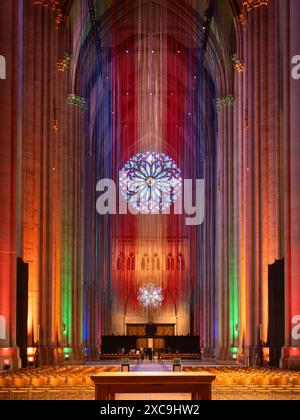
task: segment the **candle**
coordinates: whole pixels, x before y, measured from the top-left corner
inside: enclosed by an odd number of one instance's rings
[[[40,325],[38,325],[37,334],[37,341],[39,344],[40,338]]]
[[[260,324],[260,341],[262,341],[263,335],[263,326],[264,325]]]

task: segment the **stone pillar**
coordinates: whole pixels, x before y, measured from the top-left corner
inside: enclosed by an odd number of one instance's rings
[[[240,125],[243,135],[236,137],[236,143],[242,141],[242,146],[240,152],[240,194],[241,198],[239,235],[240,247],[240,293],[241,305],[240,309],[239,344],[250,364],[255,362],[255,356],[261,343],[267,343],[268,327],[268,266],[282,256],[283,249],[280,239],[282,224],[281,210],[282,206],[281,164],[280,131],[278,122],[280,118],[279,97],[279,65],[280,53],[277,36],[278,26],[278,4],[276,0],[269,3],[261,2],[254,7],[250,4],[245,12],[247,17],[243,32],[243,48],[238,58],[243,59],[245,63],[243,87],[239,88],[238,97],[243,96]]]
[[[24,91],[23,130],[23,165],[22,169],[23,189],[22,210],[23,214],[22,247],[22,257],[29,265],[28,347],[40,346],[41,363],[50,365],[61,359],[62,348],[69,359],[82,360],[82,302],[82,196],[82,147],[83,143],[82,128],[83,113],[81,107],[73,103],[68,104],[67,99],[73,92],[72,58],[64,70],[58,67],[58,61],[73,53],[70,43],[71,36],[68,26],[58,26],[50,9],[26,0],[24,4],[24,58],[23,69]]]
[[[0,89],[1,93],[0,110],[1,119],[0,130],[0,165],[1,169],[0,186],[0,371],[5,363],[14,368],[18,368],[20,364],[19,351],[16,345],[16,232],[15,228],[16,218],[16,207],[19,202],[16,192],[16,179],[18,132],[20,121],[18,117],[18,111],[20,90],[18,65],[20,46],[19,41],[22,29],[22,17],[19,25],[19,8],[22,2],[14,0],[0,3],[0,43],[1,67]]]
[[[300,2],[296,0],[290,0],[281,5],[282,26],[281,28],[283,63],[283,94],[284,102],[283,106],[284,118],[284,144],[285,180],[285,275],[286,300],[285,302],[286,320],[286,340],[285,347],[282,352],[282,367],[287,368],[300,369],[300,344],[299,331],[300,301],[300,269],[299,265],[300,255],[300,189],[299,185],[300,173],[300,121],[299,117],[300,101],[300,80],[293,79],[292,74],[292,57],[300,54],[300,33],[299,28]]]
[[[236,302],[232,302],[232,293],[234,293],[234,280],[232,274],[232,253],[234,252],[233,243],[233,219],[234,213],[233,204],[234,200],[233,181],[233,164],[232,160],[233,148],[233,117],[235,106],[234,102],[219,109],[219,137],[218,141],[219,145],[218,156],[219,161],[218,182],[218,210],[219,214],[218,219],[218,281],[217,285],[218,327],[218,340],[216,344],[217,357],[221,360],[231,360],[231,349],[235,345],[232,333],[234,328],[232,324],[231,313]]]

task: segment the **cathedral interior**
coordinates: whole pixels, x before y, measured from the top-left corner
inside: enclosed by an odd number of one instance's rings
[[[300,370],[300,145],[300,1],[295,0],[6,0],[0,3],[0,169],[0,370],[25,368],[35,363],[40,367],[97,361],[107,355],[114,359],[118,353],[129,355],[136,349],[151,349],[151,355],[176,354],[183,358],[187,355],[212,363],[239,363],[248,367],[266,366],[286,370]]]

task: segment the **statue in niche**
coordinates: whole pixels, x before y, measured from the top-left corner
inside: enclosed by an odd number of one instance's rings
[[[125,257],[124,253],[120,253],[117,261],[117,270],[120,271],[124,271],[125,269]]]
[[[180,271],[184,271],[185,269],[185,267],[184,258],[182,254],[179,254],[177,258],[177,269]]]
[[[152,259],[152,271],[159,271],[160,269],[160,260],[159,256],[155,253]]]
[[[2,340],[6,340],[6,321],[4,316],[2,315],[0,315],[0,339]]]
[[[170,271],[174,271],[175,269],[175,257],[170,253],[167,258],[167,270]]]
[[[4,56],[0,55],[0,78],[1,80],[5,80],[6,78],[6,60]]]
[[[144,271],[149,271],[150,269],[150,259],[148,255],[146,254],[145,254],[142,259],[141,264],[141,270]]]
[[[127,259],[127,270],[130,271],[134,271],[135,269],[135,256],[132,252]]]
[[[155,253],[154,260],[154,270],[160,271],[160,259],[158,255],[156,254]]]

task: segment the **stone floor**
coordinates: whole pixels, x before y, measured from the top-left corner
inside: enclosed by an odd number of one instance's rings
[[[168,364],[166,363],[162,364],[150,363],[145,363],[143,364],[138,364],[130,365],[130,371],[133,372],[172,372],[172,364]]]

